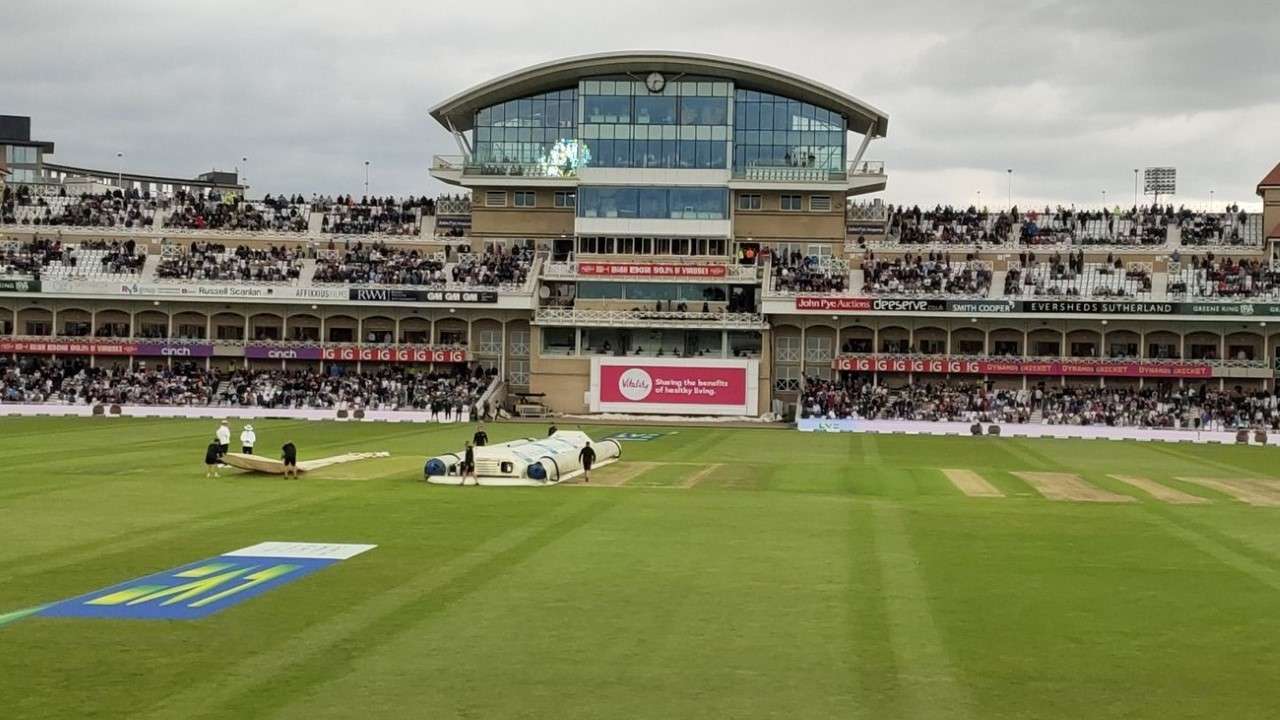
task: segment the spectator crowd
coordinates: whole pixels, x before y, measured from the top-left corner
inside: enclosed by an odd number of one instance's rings
[[[990,289],[993,275],[989,264],[978,261],[974,255],[968,255],[963,262],[953,262],[949,253],[937,251],[922,255],[909,253],[897,258],[878,260],[873,253],[867,253],[862,262],[864,290],[871,294],[921,294],[928,295],[985,296]]]
[[[818,258],[794,251],[788,254],[777,254],[773,257],[771,269],[773,286],[776,292],[793,293],[841,293],[848,289],[848,268],[843,262],[822,261]]]
[[[998,389],[979,383],[921,383],[895,388],[873,383],[865,376],[847,374],[838,381],[807,377],[800,401],[801,416],[828,419],[860,419],[1016,423],[1040,422],[1053,425],[1098,426],[1222,430],[1246,428],[1280,430],[1280,397],[1270,392],[1246,392],[1240,389],[1218,390],[1208,384],[1192,385],[1161,384],[1140,388],[1090,387],[1047,387],[1042,384],[1026,389]]]
[[[117,404],[313,409],[346,408],[429,411],[440,419],[460,418],[464,409],[472,409],[491,381],[494,373],[479,368],[430,373],[398,368],[350,374],[331,367],[327,374],[311,370],[206,370],[193,363],[176,363],[170,368],[161,363],[153,367],[117,368],[94,368],[81,359],[22,357],[15,361],[3,356],[0,360],[0,399],[7,402],[73,404],[78,405]]]
[[[1177,271],[1171,271],[1167,291],[1173,296],[1233,299],[1254,298],[1274,294],[1280,287],[1280,274],[1266,260],[1255,258],[1218,258],[1212,252],[1202,257],[1193,255],[1187,263],[1178,263]]]
[[[190,280],[256,282],[292,282],[300,277],[305,252],[298,247],[271,246],[263,249],[240,245],[230,250],[221,243],[193,242],[188,247],[164,252],[156,268],[156,278],[163,280]]]
[[[379,242],[371,243],[358,242],[341,250],[333,249],[319,256],[313,278],[316,283],[399,285],[442,287],[451,285],[473,287],[519,286],[525,284],[532,267],[534,252],[527,247],[507,248],[500,247],[490,248],[479,254],[460,252],[452,263],[447,263],[445,253],[425,253],[416,249],[395,248]]]

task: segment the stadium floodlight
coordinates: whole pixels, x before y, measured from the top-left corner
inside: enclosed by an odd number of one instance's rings
[[[1173,195],[1176,191],[1176,168],[1170,167],[1147,167],[1144,172],[1144,193],[1155,197],[1155,204],[1158,204],[1160,195]]]

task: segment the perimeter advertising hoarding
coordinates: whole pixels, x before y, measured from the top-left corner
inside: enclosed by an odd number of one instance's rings
[[[678,415],[714,415],[757,416],[758,380],[758,360],[661,358],[597,358],[592,359],[589,407],[592,412],[634,413]]]
[[[348,299],[348,289],[344,287],[297,287],[288,285],[217,283],[186,281],[167,283],[154,283],[72,280],[47,280],[37,284],[37,290],[45,294],[100,295],[160,298],[206,298],[329,301]]]
[[[999,314],[1018,313],[1034,315],[1155,315],[1168,316],[1267,317],[1280,316],[1280,302],[1190,302],[1116,301],[1081,299],[1044,299],[1015,301],[1007,299],[958,299],[874,297],[798,296],[793,300],[797,311],[838,312],[917,312],[967,314]]]
[[[244,357],[250,359],[287,360],[320,360],[342,362],[442,363],[462,363],[469,359],[465,349],[422,346],[342,346],[331,347],[311,346],[290,347],[275,345],[251,344],[245,347]]]
[[[429,302],[463,304],[492,304],[498,302],[498,293],[494,291],[466,290],[428,290],[384,287],[382,288],[352,288],[347,291],[347,299],[354,302]]]
[[[967,314],[976,313],[1008,313],[1014,311],[1015,303],[1009,300],[955,299],[888,297],[844,297],[796,296],[794,309],[804,311],[841,312],[941,312]]]
[[[702,265],[635,263],[579,262],[578,267],[578,274],[583,276],[628,277],[650,278],[657,277],[719,278],[727,276],[728,266],[720,264],[716,265]]]
[[[838,356],[831,365],[838,371],[865,372],[974,374],[989,375],[1028,375],[1197,379],[1213,377],[1213,367],[1207,363],[1189,362],[1159,362],[1084,360],[1033,360],[1027,359],[975,360],[942,356],[935,358],[905,358],[889,356],[862,355],[858,356]]]
[[[33,279],[0,279],[0,292],[35,293],[41,291],[41,281]]]
[[[129,356],[193,357],[211,357],[213,353],[213,343],[175,343],[164,341],[123,341],[89,340],[22,341],[0,340],[0,353],[64,355]]]

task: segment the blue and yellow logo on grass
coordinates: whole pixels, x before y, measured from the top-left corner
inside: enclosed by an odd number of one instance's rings
[[[348,559],[375,547],[370,545],[278,542],[266,542],[211,558],[132,580],[52,604],[0,617],[0,624],[27,616],[96,618],[189,620],[201,618],[298,579],[338,561]]]

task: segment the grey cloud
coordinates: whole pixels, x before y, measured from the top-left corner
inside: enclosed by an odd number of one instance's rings
[[[36,135],[58,142],[58,161],[112,168],[119,151],[137,171],[182,175],[243,164],[256,192],[362,192],[364,161],[371,162],[374,193],[443,192],[426,174],[432,153],[456,153],[452,139],[426,115],[442,98],[496,75],[561,56],[618,49],[667,48],[731,55],[781,67],[838,87],[886,110],[894,120],[890,137],[873,144],[869,154],[890,162],[889,199],[923,203],[971,201],[982,182],[985,197],[1003,197],[1002,168],[1018,167],[1015,193],[1092,204],[1105,186],[1120,199],[1132,168],[1161,162],[1179,165],[1189,202],[1212,186],[1221,200],[1255,201],[1251,186],[1280,156],[1280,136],[1266,130],[1265,113],[1280,96],[1280,16],[1271,0],[1229,0],[1215,4],[1177,0],[1157,4],[1044,0],[977,3],[829,1],[790,6],[773,1],[608,3],[559,2],[417,3],[246,2],[193,3],[62,1],[5,8],[5,42],[0,45],[0,111],[33,115]]]

